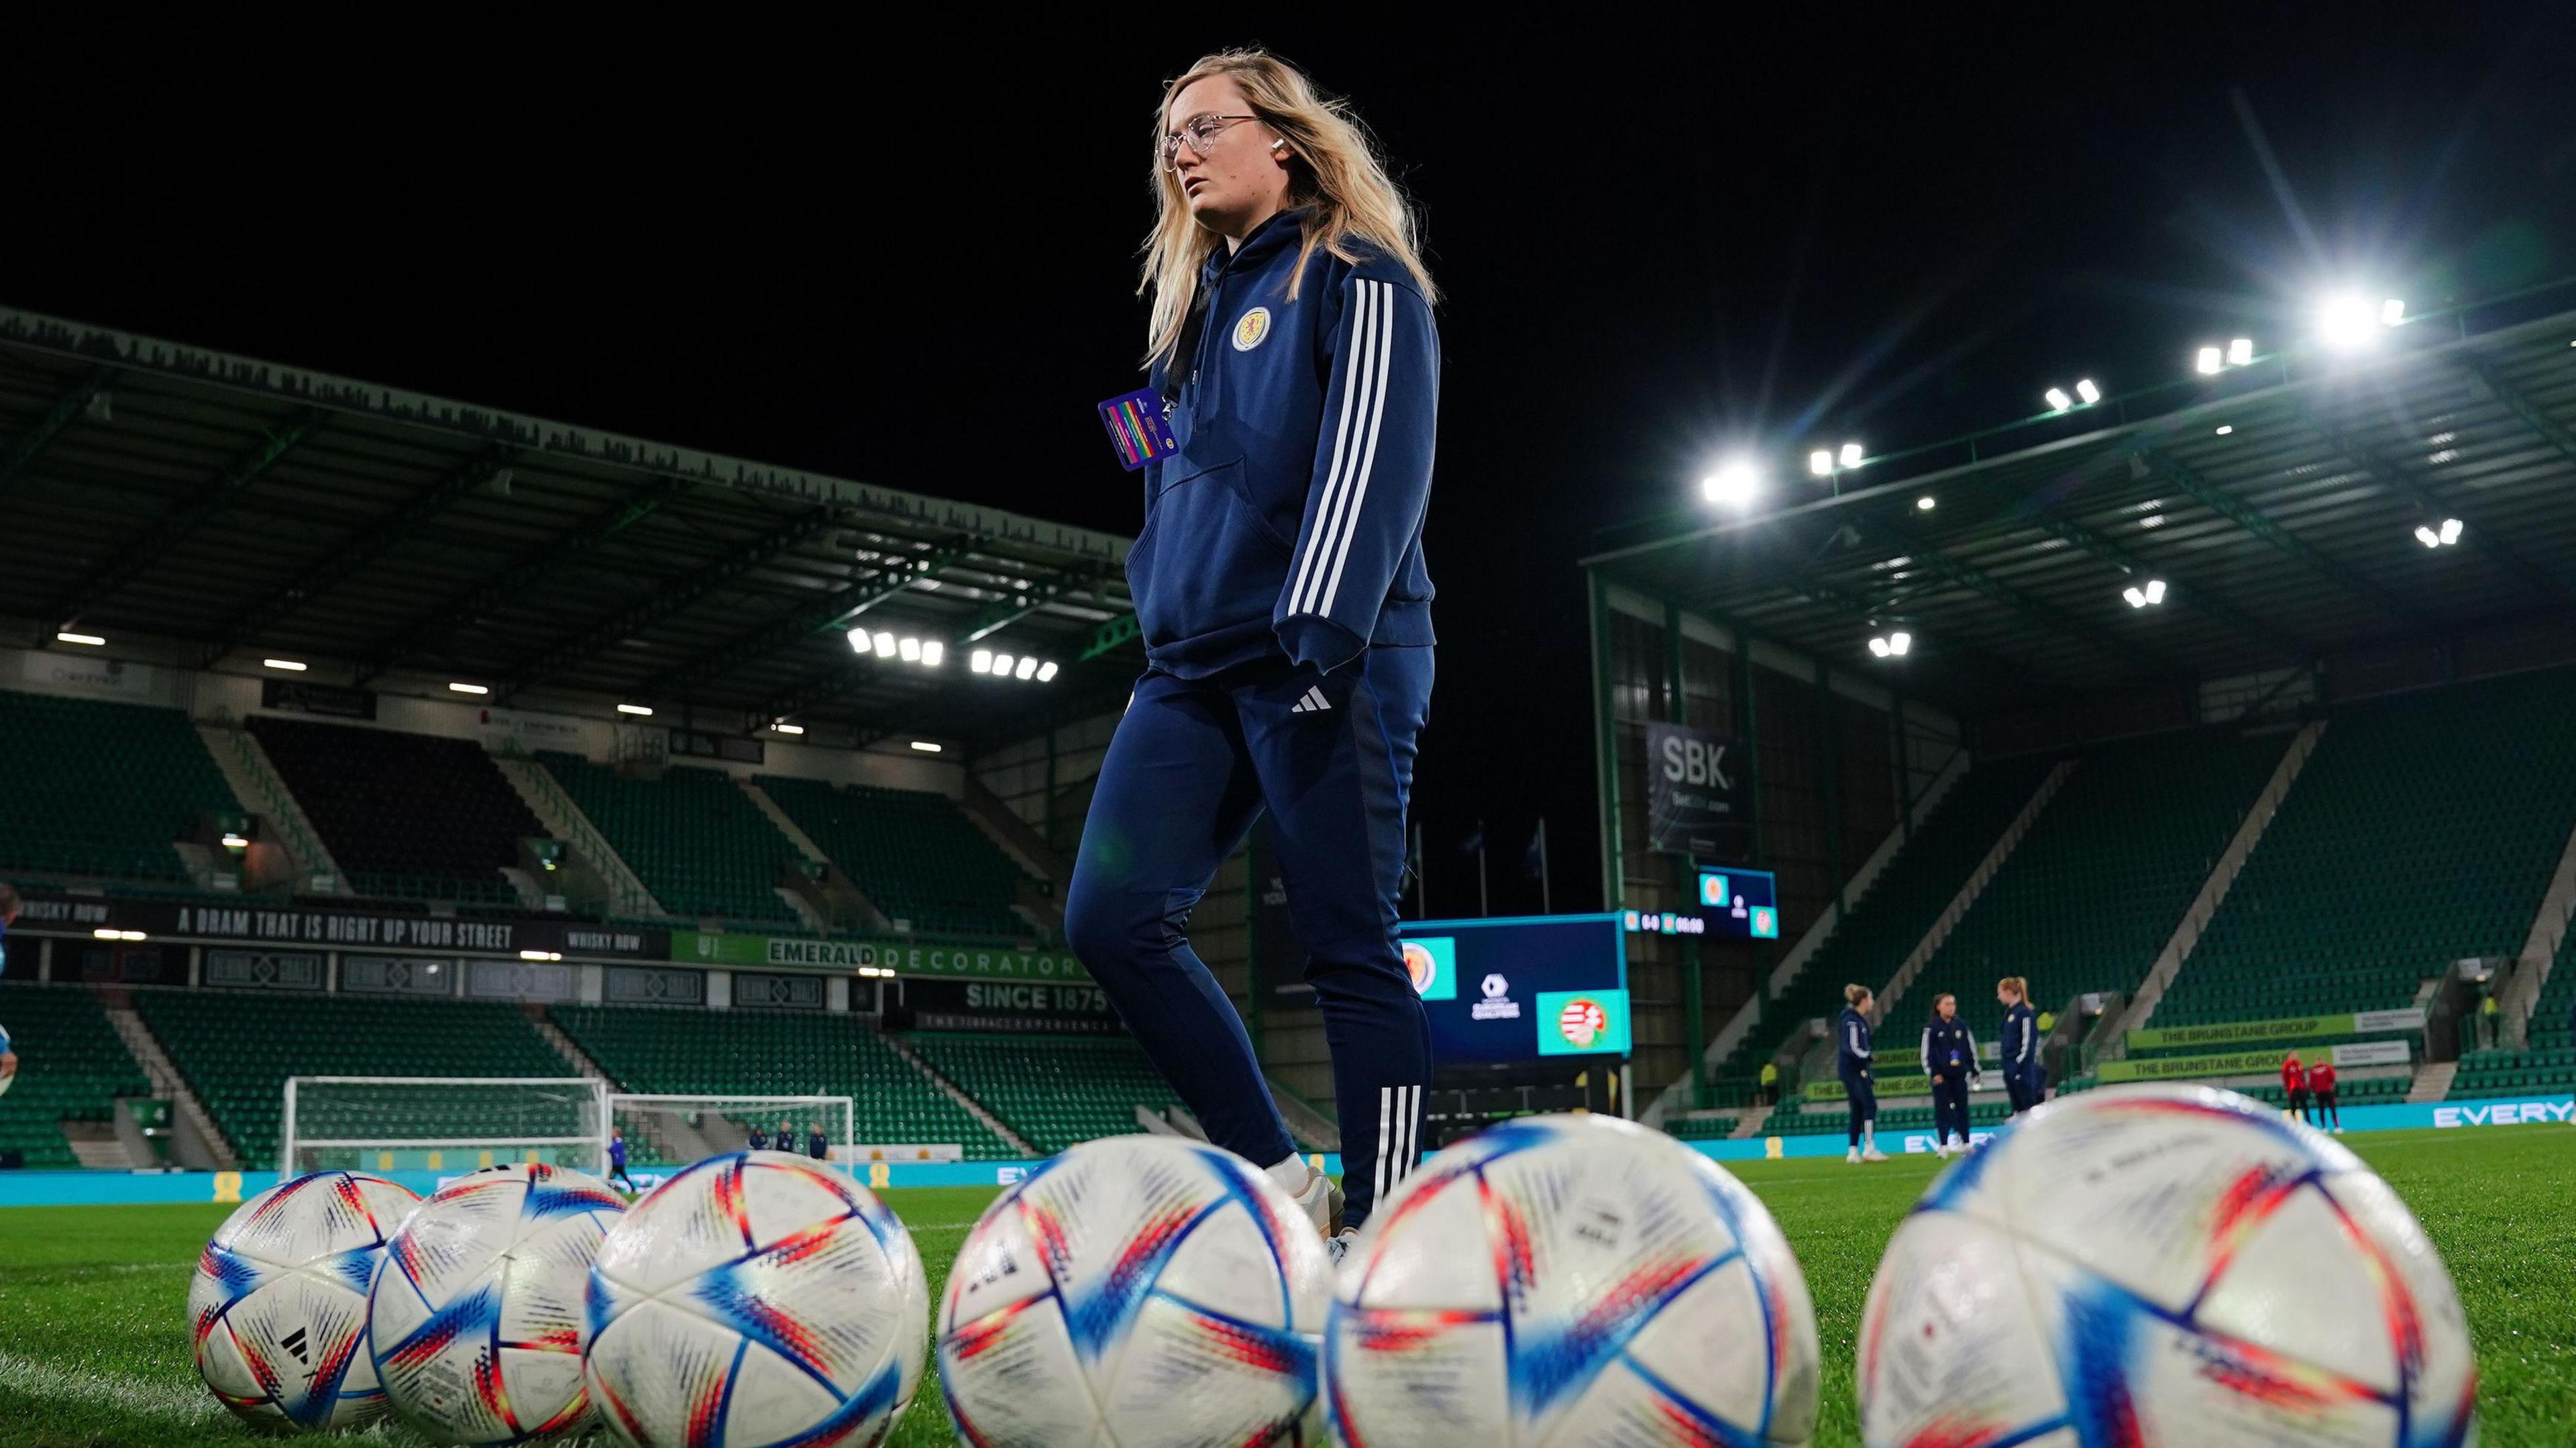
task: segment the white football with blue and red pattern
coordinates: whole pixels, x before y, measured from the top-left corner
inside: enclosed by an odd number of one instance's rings
[[[2475,1439],[2475,1379],[2468,1328],[2451,1280],[2426,1236],[2391,1190],[2338,1142],[2247,1098],[2206,1086],[2133,1085],[2079,1093],[2028,1113],[1935,1181],[1891,1242],[1867,1298],[1856,1362],[1864,1440],[1872,1448],[2457,1448]]]
[[[937,1334],[941,1385],[960,1436],[975,1448],[1263,1448],[1318,1443],[1316,1354],[1330,1290],[1331,1264],[1313,1224],[1264,1172],[1228,1152],[1173,1136],[1123,1136],[1083,1143],[1041,1166],[991,1204],[962,1246],[948,1277]]]
[[[455,1445],[509,1445],[573,1429],[591,1416],[582,1368],[581,1335],[589,1270],[603,1237],[625,1210],[625,1202],[603,1182],[581,1173],[539,1164],[493,1167],[444,1184],[391,1236],[370,1300],[370,1344],[379,1380],[396,1415],[434,1442]]]
[[[389,1239],[420,1199],[393,1181],[357,1172],[323,1171],[291,1179],[252,1198],[224,1221],[201,1254],[188,1294],[196,1363],[205,1385],[229,1408],[246,1419],[274,1428],[317,1430],[360,1426],[383,1416],[386,1404],[367,1345],[367,1302]]]
[[[1510,1448],[1708,1448],[1807,1443],[1817,1414],[1819,1351],[1812,1307],[1799,1265],[1766,1208],[1716,1163],[1669,1136],[1601,1115],[1566,1115],[1511,1121],[1451,1146],[1420,1166],[1373,1216],[1344,1263],[1325,1340],[1324,1389],[1334,1441],[1349,1448]]]
[[[635,1204],[607,1235],[591,1268],[587,1301],[586,1376],[596,1410],[621,1438],[639,1448],[864,1448],[882,1441],[914,1397],[927,1353],[928,1289],[922,1262],[907,1230],[881,1201],[835,1166],[787,1153],[755,1150],[712,1158],[680,1171]]]

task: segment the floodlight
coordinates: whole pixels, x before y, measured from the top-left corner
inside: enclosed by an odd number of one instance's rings
[[[618,712],[625,714],[643,717],[649,717],[653,715],[654,711],[651,707],[637,704],[620,702],[616,707]]]
[[[1749,461],[1735,460],[1723,465],[1702,480],[1702,495],[1709,501],[1739,508],[1749,506],[1759,491],[1759,476]]]
[[[1888,642],[1884,637],[1875,636],[1868,640],[1869,651],[1875,656],[1882,658],[1888,656],[1890,649]]]
[[[1901,630],[1890,633],[1888,640],[1890,653],[1895,656],[1904,656],[1909,652],[1911,644],[1911,634]]]
[[[912,740],[909,748],[919,752],[935,754],[942,752],[942,746],[936,742],[920,740]]]
[[[2253,341],[2248,338],[2231,339],[2228,346],[2226,358],[2228,365],[2241,367],[2250,364],[2253,357]]]
[[[2330,299],[2321,308],[2318,315],[2318,335],[2327,345],[2339,349],[2358,348],[2374,341],[2381,324],[2369,303],[2357,296],[2345,295]]]
[[[773,731],[784,735],[801,736],[806,732],[803,726],[781,720],[774,721],[770,727]]]
[[[2150,579],[2145,587],[2145,597],[2148,604],[2153,605],[2161,604],[2167,594],[2167,584],[2159,579]]]
[[[1017,662],[1013,672],[1013,677],[1018,680],[1028,680],[1035,674],[1038,662],[1033,656],[1021,656]]]
[[[898,651],[900,658],[907,662],[918,662],[921,657],[921,641],[914,637],[906,636],[899,640]]]
[[[2134,609],[2141,609],[2146,606],[2147,600],[2141,589],[2133,585],[2123,589],[2122,596],[2127,603]]]
[[[488,687],[477,684],[451,681],[447,686],[450,691],[470,695],[486,695],[490,692]]]
[[[1915,506],[1920,511],[1933,511],[1937,505],[1936,499],[1930,495],[1919,496]]]
[[[2383,300],[2380,307],[2379,320],[2383,326],[2394,327],[2402,324],[2405,314],[2405,304],[2403,300],[2391,298]]]
[[[944,661],[945,649],[945,641],[932,640],[923,642],[920,662],[927,667],[941,667]]]
[[[2215,435],[2220,436],[2227,436],[2232,434],[2234,430],[2233,426],[2222,424],[2215,429]]]
[[[2441,539],[2430,526],[2420,525],[2414,531],[2414,537],[2425,547],[2429,549],[2441,547]]]
[[[1817,477],[1829,477],[1834,469],[1834,456],[1830,450],[1819,449],[1811,453],[1809,461],[1811,474]]]
[[[2102,395],[2097,385],[2091,379],[2081,379],[2076,386],[2077,394],[2085,405],[2089,406],[2099,402]]]
[[[1854,468],[1861,464],[1864,456],[1862,445],[1856,442],[1845,442],[1840,448],[1838,461],[1842,468]]]
[[[1038,681],[1043,682],[1051,681],[1057,674],[1059,670],[1059,666],[1057,662],[1051,660],[1043,663],[1039,668],[1036,676]]]
[[[993,658],[989,670],[996,677],[1006,677],[1009,673],[1014,661],[1012,656],[1006,653],[997,653]]]
[[[852,650],[858,654],[865,655],[871,652],[873,647],[870,634],[864,627],[848,630],[847,639]]]
[[[2053,411],[2062,412],[2070,409],[2073,405],[2073,400],[2062,388],[2050,387],[2043,396]]]
[[[877,654],[890,658],[897,655],[897,645],[894,634],[887,631],[878,631],[872,635],[874,649]]]
[[[2221,371],[2224,365],[2224,358],[2221,348],[2214,346],[2205,346],[2198,349],[2195,366],[2198,373],[2205,375],[2213,375]]]
[[[305,672],[309,666],[302,662],[276,658],[265,658],[262,663],[266,668],[290,672]]]
[[[976,649],[970,655],[969,666],[971,672],[980,675],[990,673],[993,660],[992,650],[987,649]]]
[[[2439,542],[2444,545],[2451,545],[2456,543],[2462,535],[2463,527],[2461,520],[2454,518],[2445,518],[2438,528]]]
[[[103,646],[106,641],[103,636],[76,632],[62,631],[54,635],[59,642],[90,646]]]

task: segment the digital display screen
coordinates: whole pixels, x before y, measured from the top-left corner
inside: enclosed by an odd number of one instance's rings
[[[1625,975],[1625,929],[1620,914],[1404,922],[1400,930],[1406,966],[1430,1020],[1436,1064],[1521,1062],[1549,1056],[1627,1056],[1632,1043]]]
[[[1769,872],[1703,866],[1698,873],[1698,914],[1706,924],[1705,935],[1726,938],[1777,939],[1780,933],[1775,876]]]

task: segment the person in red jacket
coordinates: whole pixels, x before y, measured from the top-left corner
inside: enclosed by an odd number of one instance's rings
[[[2296,1053],[2288,1054],[2281,1068],[2281,1076],[2286,1098],[2286,1108],[2304,1122],[2308,1120],[2310,1112],[2310,1098],[2305,1070]]]
[[[2308,1067],[2307,1085],[2314,1102],[2315,1125],[2325,1130],[2329,1113],[2333,1118],[2332,1134],[2342,1134],[2338,1104],[2335,1068],[2329,1056]]]

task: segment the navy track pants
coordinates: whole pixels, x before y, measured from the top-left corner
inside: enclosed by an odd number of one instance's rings
[[[1432,648],[1371,647],[1357,661],[1325,675],[1279,658],[1193,681],[1156,671],[1142,676],[1102,762],[1067,900],[1066,931],[1071,946],[1214,1143],[1265,1167],[1294,1152],[1240,1017],[1185,935],[1188,918],[1221,865],[1265,808],[1270,816],[1293,929],[1309,954],[1304,977],[1314,987],[1332,1059],[1349,1223],[1355,1225],[1418,1161],[1423,1098],[1433,1070],[1428,1024],[1396,939],[1410,781],[1433,682]]]

